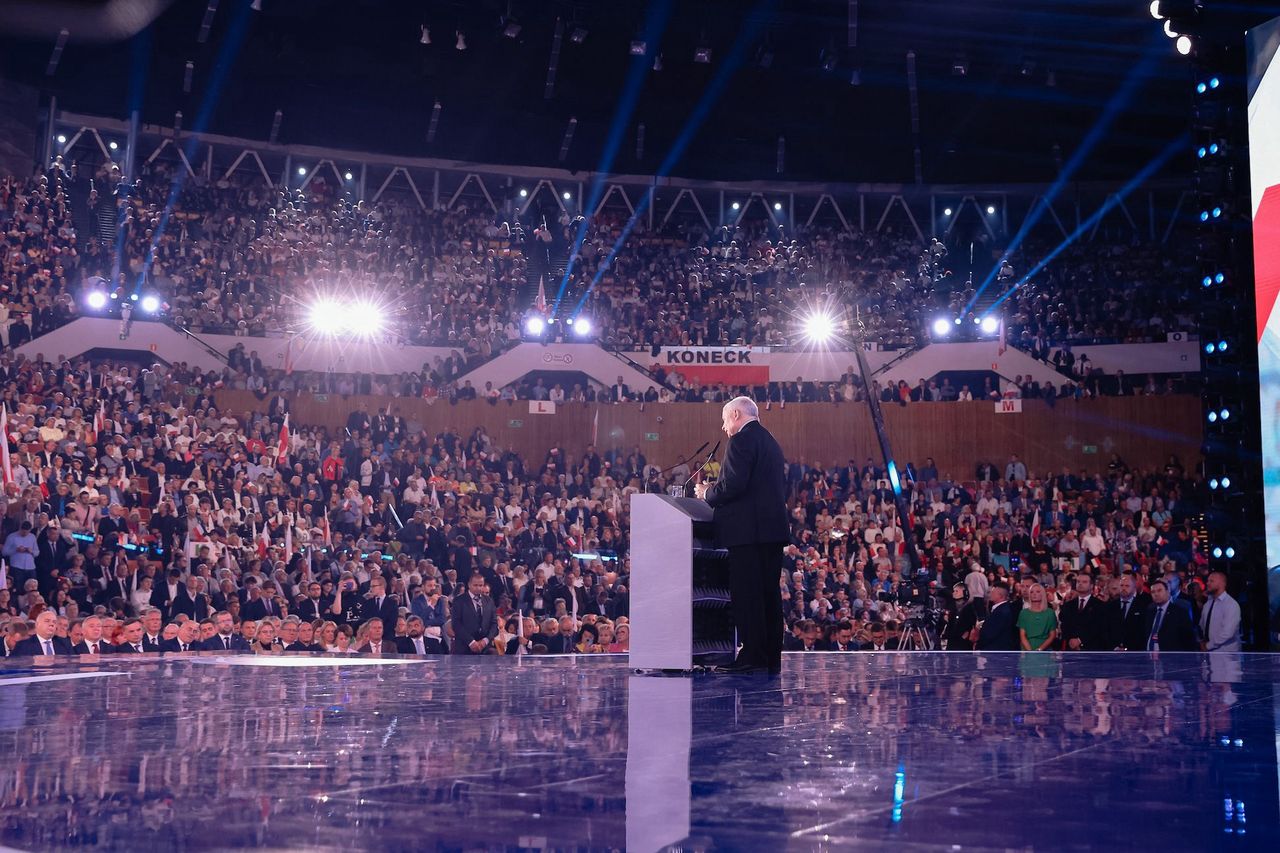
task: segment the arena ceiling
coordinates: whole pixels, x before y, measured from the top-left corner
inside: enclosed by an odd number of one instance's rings
[[[1106,128],[1077,172],[1079,179],[1123,179],[1133,174],[1187,126],[1194,71],[1149,16],[1146,0],[720,0],[541,0],[260,0],[260,11],[240,0],[9,0],[0,10],[0,72],[57,97],[62,109],[123,117],[136,104],[146,122],[167,125],[181,109],[185,126],[265,140],[277,108],[283,112],[279,141],[485,162],[601,169],[614,123],[619,129],[610,171],[709,178],[911,182],[916,175],[908,54],[915,54],[921,177],[931,183],[1051,180],[1096,126]],[[641,58],[630,49],[660,7],[670,10]],[[57,32],[64,26],[70,35],[53,75],[46,74]],[[618,119],[629,77],[639,82],[633,110]],[[558,20],[562,37],[553,87],[546,85]],[[577,118],[568,152],[560,159],[567,126]],[[184,92],[184,67],[193,62],[191,92]],[[216,6],[205,40],[199,39],[210,6]],[[428,139],[435,103],[441,104],[433,139]],[[22,7],[34,4],[40,14],[22,18]],[[637,151],[637,128],[644,123],[643,151]],[[694,60],[700,47],[709,51],[709,63]],[[135,18],[157,13],[150,26]],[[122,8],[134,17],[114,22]],[[786,140],[779,174],[780,136]]]

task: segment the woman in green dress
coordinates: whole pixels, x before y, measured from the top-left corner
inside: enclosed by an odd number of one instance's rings
[[[1028,588],[1025,602],[1017,621],[1022,649],[1028,651],[1040,651],[1048,649],[1056,642],[1058,635],[1056,614],[1048,607],[1046,590],[1040,583],[1031,583]]]

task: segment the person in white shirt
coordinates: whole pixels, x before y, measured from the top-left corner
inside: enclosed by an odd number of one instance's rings
[[[1226,592],[1227,578],[1224,572],[1216,571],[1209,575],[1206,587],[1209,597],[1201,613],[1200,622],[1201,648],[1207,652],[1241,652],[1241,639],[1240,634],[1241,616],[1239,604]]]
[[[1101,531],[1097,529],[1095,522],[1090,519],[1085,530],[1080,538],[1080,543],[1083,548],[1090,556],[1095,557],[1099,556],[1106,548],[1105,540]]]

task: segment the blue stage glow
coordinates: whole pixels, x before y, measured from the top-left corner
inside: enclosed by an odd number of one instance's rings
[[[890,460],[887,466],[888,476],[891,486],[896,494],[901,494],[901,485],[895,461]]]

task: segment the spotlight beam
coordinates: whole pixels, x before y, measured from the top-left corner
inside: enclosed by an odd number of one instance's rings
[[[1157,172],[1189,142],[1190,132],[1184,132],[1174,140],[1117,192],[1110,197],[1092,214],[1085,220],[1061,243],[1016,282],[997,299],[983,316],[990,316],[1005,300],[1062,252],[1087,232],[1108,213],[1123,201],[1131,192]]]
[[[1139,86],[1146,82],[1156,65],[1157,53],[1154,47],[1148,49],[1132,72],[1126,76],[1122,84],[1110,98],[1102,114],[1064,165],[1055,181],[1027,214],[1013,239],[986,275],[983,282],[965,307],[962,314],[968,314],[988,287],[992,284],[1002,263],[1010,258],[1030,231],[1040,220],[1061,191],[1065,188],[1075,173],[1105,135],[1115,120],[1131,102]]]

